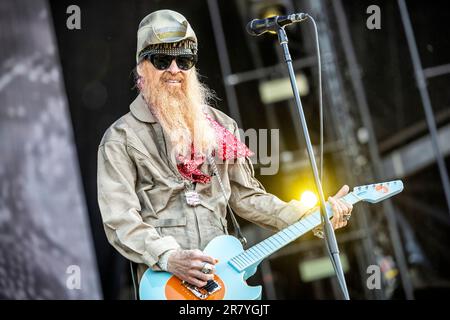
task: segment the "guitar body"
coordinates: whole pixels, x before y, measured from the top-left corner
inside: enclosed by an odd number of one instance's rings
[[[239,240],[232,236],[224,235],[215,238],[207,245],[203,252],[208,255],[219,260],[215,267],[215,280],[222,287],[204,300],[254,300],[261,299],[262,287],[260,286],[252,287],[247,285],[245,280],[251,276],[256,272],[257,264],[253,265],[242,272],[239,272],[228,263],[229,260],[243,251],[243,248]],[[140,283],[139,290],[140,299],[145,300],[199,300],[178,278],[167,272],[155,271],[147,269],[142,278]]]

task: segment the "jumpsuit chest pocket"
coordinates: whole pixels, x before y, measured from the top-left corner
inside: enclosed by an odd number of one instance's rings
[[[224,233],[227,233],[227,222],[225,218],[221,215],[218,208],[215,208],[211,205],[204,201],[201,201],[200,205],[196,208],[199,221],[200,225],[206,228],[211,228],[213,232],[217,232],[217,229]]]
[[[189,237],[189,230],[187,226],[187,219],[185,215],[184,217],[170,218],[149,219],[148,218],[146,222],[154,227],[157,231],[160,236],[163,237],[171,236],[178,242],[183,249],[190,249],[194,240]]]
[[[149,185],[140,189],[137,193],[141,206],[141,214],[143,218],[149,217],[156,218],[164,218],[167,212],[172,212],[168,215],[173,216],[175,212],[180,211],[182,212],[182,204],[180,200],[180,195],[179,193],[183,191],[183,184],[174,184],[173,186],[163,185]]]

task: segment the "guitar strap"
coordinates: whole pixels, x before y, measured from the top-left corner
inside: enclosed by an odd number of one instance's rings
[[[208,160],[210,163],[213,169],[214,174],[217,178],[224,198],[226,202],[228,211],[229,211],[230,215],[233,225],[235,233],[235,235],[239,240],[243,246],[246,246],[247,242],[246,238],[244,236],[241,231],[239,224],[236,218],[235,217],[234,213],[229,204],[223,184],[214,159],[211,155],[208,155]]]
[[[134,292],[134,296],[135,300],[140,300],[139,298],[136,281],[135,278],[135,274],[137,278],[137,270],[136,265],[133,261],[129,260],[130,265],[130,269],[132,280]]]

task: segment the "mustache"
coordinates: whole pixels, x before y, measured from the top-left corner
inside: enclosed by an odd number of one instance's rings
[[[179,73],[178,73],[174,75],[169,72],[164,72],[161,76],[160,80],[161,79],[163,81],[173,80],[178,81],[185,81],[185,76],[183,74]]]

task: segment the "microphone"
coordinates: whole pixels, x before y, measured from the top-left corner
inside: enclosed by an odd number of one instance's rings
[[[251,21],[247,24],[246,29],[249,34],[254,36],[258,36],[266,32],[271,32],[269,31],[275,32],[279,27],[283,27],[290,24],[306,20],[309,16],[305,13],[297,13],[284,16],[275,16],[264,19],[255,19]]]

